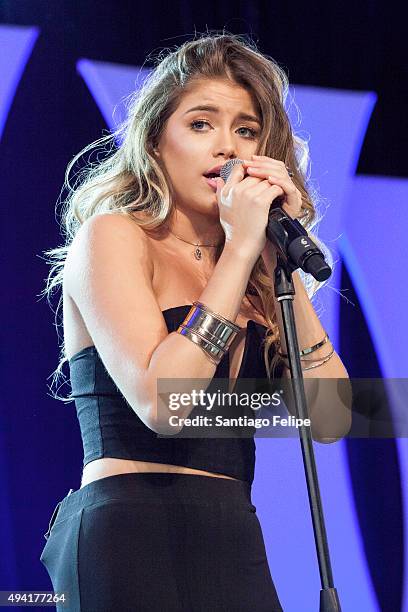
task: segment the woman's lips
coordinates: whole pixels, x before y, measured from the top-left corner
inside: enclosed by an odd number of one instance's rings
[[[212,178],[207,178],[209,177],[204,176],[204,178],[208,185],[215,191],[217,190],[217,188],[216,179]]]

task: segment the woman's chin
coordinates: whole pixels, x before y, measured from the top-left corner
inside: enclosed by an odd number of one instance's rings
[[[213,214],[217,216],[218,219],[219,217],[219,207],[217,199],[216,198],[212,205],[212,210]]]

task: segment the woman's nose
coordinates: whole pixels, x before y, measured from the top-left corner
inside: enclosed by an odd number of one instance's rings
[[[216,151],[219,156],[221,154],[225,157],[232,158],[237,157],[237,152],[236,143],[233,135],[228,128],[220,132],[217,141],[216,147]]]
[[[234,143],[230,143],[224,142],[223,144],[218,146],[216,149],[216,155],[219,156],[221,155],[226,158],[233,158],[237,157],[237,151],[235,146]]]

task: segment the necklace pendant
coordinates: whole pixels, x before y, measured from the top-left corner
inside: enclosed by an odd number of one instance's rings
[[[198,246],[197,246],[194,252],[195,258],[198,260],[200,260],[202,256],[201,250],[200,250]]]

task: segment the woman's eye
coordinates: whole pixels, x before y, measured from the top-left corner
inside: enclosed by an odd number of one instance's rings
[[[192,128],[196,128],[194,127],[200,124],[205,124],[209,125],[207,121],[201,120],[198,120],[191,122],[191,124],[190,124]],[[198,131],[203,131],[199,129]]]
[[[247,130],[250,134],[251,137],[254,138],[257,136],[258,132],[255,130],[251,128],[247,127],[240,127],[239,130]]]
[[[207,121],[203,120],[196,120],[191,122],[190,127],[195,131],[202,131],[204,130],[199,127],[205,125],[209,126],[210,125]],[[237,129],[239,130],[243,130],[249,133],[249,138],[254,138],[258,135],[257,131],[253,129],[248,127],[243,126]]]

